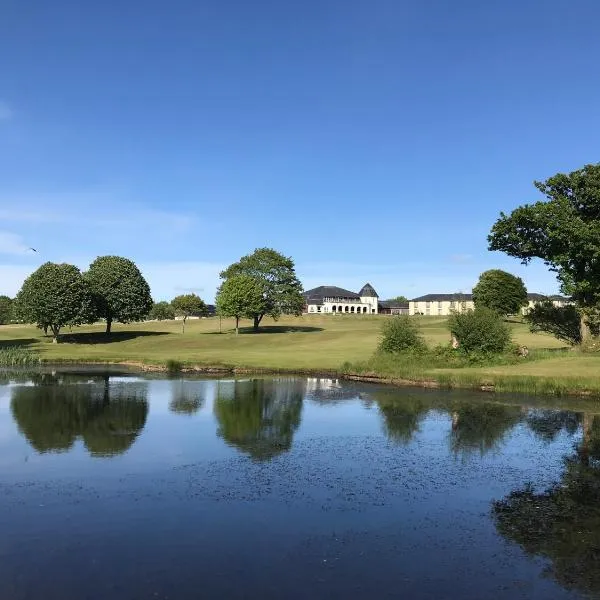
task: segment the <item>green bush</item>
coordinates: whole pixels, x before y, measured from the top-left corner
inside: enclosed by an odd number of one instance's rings
[[[426,350],[426,345],[416,322],[406,315],[401,315],[392,318],[384,323],[382,330],[382,334],[379,346],[380,351],[388,353],[397,353],[411,351],[421,352]]]
[[[166,361],[165,366],[166,369],[169,374],[174,374],[179,373],[182,371],[184,364],[178,360],[170,359]]]
[[[479,307],[474,310],[461,313],[455,313],[448,319],[448,326],[452,335],[459,341],[459,350],[469,355],[496,354],[505,352],[509,347],[511,343],[510,329],[497,312],[485,307]]]

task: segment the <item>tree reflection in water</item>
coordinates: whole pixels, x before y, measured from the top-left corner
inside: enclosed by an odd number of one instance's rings
[[[11,412],[19,430],[35,450],[41,453],[54,452],[64,452],[70,450],[77,439],[81,438],[91,456],[106,457],[122,454],[130,448],[144,427],[148,412],[147,383],[135,381],[111,384],[108,376],[92,376],[83,384],[80,376],[58,375],[43,373],[29,378],[35,385],[15,386],[12,391]]]
[[[502,500],[494,502],[492,511],[498,531],[506,538],[519,544],[528,554],[541,556],[549,560],[548,572],[565,588],[596,597],[600,596],[600,416],[587,413],[582,418],[583,435],[573,454],[565,459],[564,471],[560,481],[544,492],[537,492],[529,485],[520,490],[514,491]],[[548,415],[547,430],[556,430],[556,415]],[[572,427],[572,417],[565,418],[563,414],[564,430],[568,432]]]
[[[218,434],[230,445],[246,453],[253,459],[259,461],[268,460],[291,449],[294,434],[300,425],[305,383],[302,379],[256,379],[218,382],[214,411],[219,425]]]
[[[448,408],[452,421],[450,437],[450,445],[452,452],[463,454],[478,453],[482,456],[495,449],[501,444],[505,437],[523,418],[520,406],[487,402],[454,402]]]
[[[443,394],[438,395],[397,393],[392,390],[383,390],[370,394],[377,404],[383,419],[384,432],[392,441],[407,445],[418,432],[423,421],[430,411],[449,414],[450,420],[449,442],[452,452],[464,454],[475,452],[483,455],[497,447],[513,427],[521,421],[523,417],[520,406],[495,403],[481,400],[473,401],[456,401]]]
[[[400,397],[395,391],[382,391],[371,394],[378,406],[383,419],[383,426],[384,432],[390,440],[402,444],[408,444],[419,430],[420,425],[432,406],[426,399],[413,395],[404,394]]]
[[[172,396],[169,405],[170,411],[176,414],[186,415],[191,416],[198,412],[203,406],[205,402],[204,393],[204,383],[196,381],[187,381],[183,379],[172,381]]]

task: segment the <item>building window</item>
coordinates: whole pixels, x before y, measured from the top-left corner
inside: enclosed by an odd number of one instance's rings
[[[442,307],[441,303],[439,303],[438,306],[438,315],[442,315],[443,310]]]

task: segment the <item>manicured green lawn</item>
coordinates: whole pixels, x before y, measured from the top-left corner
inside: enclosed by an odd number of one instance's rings
[[[390,317],[378,316],[311,316],[284,318],[277,322],[266,318],[259,334],[251,333],[250,322],[245,322],[246,329],[237,337],[233,332],[233,321],[223,320],[220,334],[218,318],[188,321],[184,335],[179,321],[137,323],[129,325],[114,324],[112,336],[105,336],[102,325],[88,326],[65,331],[60,344],[54,344],[37,329],[31,326],[0,326],[0,347],[7,345],[21,345],[38,351],[46,361],[86,361],[154,364],[164,366],[167,361],[172,360],[201,367],[218,366],[260,368],[276,370],[311,370],[316,371],[339,370],[344,363],[353,363],[345,372],[371,374],[397,380],[436,381],[443,386],[473,388],[491,385],[498,391],[551,394],[562,394],[574,392],[600,394],[600,355],[584,355],[564,349],[563,344],[549,335],[531,333],[523,323],[511,323],[514,342],[527,345],[532,351],[531,357],[515,364],[462,368],[436,368],[419,358],[402,361],[392,356],[382,360],[369,361],[377,346],[382,323]],[[449,340],[445,317],[416,317],[429,344],[446,344]]]
[[[223,333],[219,334],[219,318],[188,320],[185,334],[181,333],[181,322],[172,321],[137,323],[129,325],[114,324],[112,337],[104,336],[102,325],[74,328],[72,334],[66,329],[61,343],[53,344],[32,326],[0,326],[0,344],[11,343],[24,344],[39,351],[45,360],[62,359],[88,361],[134,361],[163,364],[169,359],[202,365],[219,365],[260,367],[274,369],[337,369],[345,362],[355,362],[369,358],[377,346],[381,324],[388,316],[311,316],[293,318],[287,317],[276,322],[265,318],[261,334],[243,333],[236,337],[232,331],[233,321],[223,319],[222,325]],[[512,324],[515,341],[531,348],[560,348],[562,344],[550,336],[530,333],[524,324]],[[432,344],[446,343],[449,339],[444,317],[417,317],[428,342]],[[596,362],[595,356],[585,361],[577,357],[573,359],[557,358],[558,365],[567,364],[566,371],[576,366],[587,373]],[[551,361],[537,361],[530,364],[505,367],[510,370],[525,368],[534,370]]]

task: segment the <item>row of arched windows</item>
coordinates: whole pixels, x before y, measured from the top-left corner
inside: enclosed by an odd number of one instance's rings
[[[337,306],[336,308],[335,304],[333,307],[332,305],[332,311],[335,312],[357,313],[361,313],[361,307],[347,306]],[[362,308],[362,313],[367,313],[368,310],[366,306]]]

